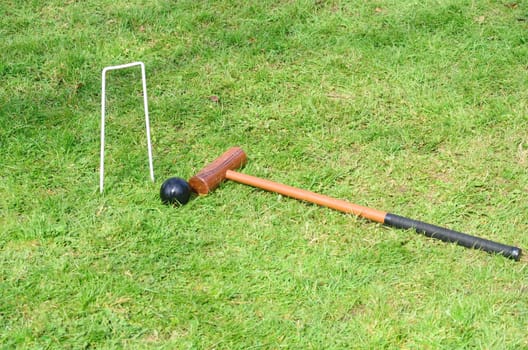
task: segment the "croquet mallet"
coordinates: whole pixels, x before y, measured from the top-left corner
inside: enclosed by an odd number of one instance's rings
[[[240,147],[232,147],[222,155],[204,168],[197,174],[189,179],[189,183],[194,192],[204,195],[215,189],[223,180],[227,179],[275,193],[327,207],[346,213],[350,213],[369,220],[393,227],[405,229],[413,229],[418,233],[447,242],[453,242],[467,248],[477,249],[492,253],[496,253],[517,261],[521,258],[521,249],[470,235],[390,213],[362,206],[316,193],[233,171],[244,165],[247,159],[245,152]]]

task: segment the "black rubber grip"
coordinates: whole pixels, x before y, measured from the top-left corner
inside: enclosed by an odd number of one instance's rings
[[[415,229],[417,233],[423,234],[429,237],[438,239],[447,242],[453,242],[464,247],[482,250],[487,252],[500,254],[508,258],[518,261],[521,256],[521,248],[506,245],[485,239],[448,229],[404,217],[389,213],[387,213],[384,220],[384,224],[389,226],[406,229]]]

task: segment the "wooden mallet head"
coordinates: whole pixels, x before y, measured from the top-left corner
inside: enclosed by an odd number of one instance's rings
[[[200,195],[204,195],[215,189],[222,181],[226,179],[226,171],[236,169],[244,165],[247,159],[245,152],[239,147],[232,147],[223,154],[188,180],[190,186],[193,191]]]

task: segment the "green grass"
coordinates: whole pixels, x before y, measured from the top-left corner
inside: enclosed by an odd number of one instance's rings
[[[36,1],[3,1],[0,5],[0,347],[7,349],[151,348],[234,349],[268,348],[315,349],[458,349],[463,348],[508,349],[528,348],[528,273],[526,264],[444,243],[227,181],[210,196],[197,198],[179,209],[162,206],[157,195],[163,179],[172,176],[189,177],[232,145],[242,145],[250,158],[244,172],[528,249],[528,67],[528,1],[504,1],[232,1]],[[101,69],[106,66],[136,61],[146,62],[156,182],[149,182],[138,69],[111,73],[109,79],[105,194],[100,195],[98,187]]]

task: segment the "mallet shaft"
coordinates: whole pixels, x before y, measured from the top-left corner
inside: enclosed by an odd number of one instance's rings
[[[362,206],[309,191],[256,177],[237,172],[228,169],[225,176],[226,178],[237,182],[284,195],[293,198],[309,202],[334,209],[342,212],[349,213],[380,223],[384,223],[385,212]]]
[[[468,248],[478,249],[492,253],[497,253],[517,261],[521,258],[521,249],[513,246],[504,245],[500,243],[430,224],[420,221],[362,206],[345,201],[268,180],[236,172],[228,169],[225,174],[225,178],[244,184],[300,200],[331,208],[342,212],[349,213],[389,226],[406,229],[413,229],[418,233],[447,242],[452,242]]]

